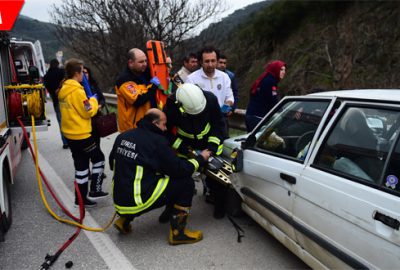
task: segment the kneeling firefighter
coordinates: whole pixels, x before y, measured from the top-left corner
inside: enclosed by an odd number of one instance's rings
[[[130,221],[144,213],[167,204],[173,206],[172,214],[170,218],[170,226],[169,243],[173,245],[199,242],[202,238],[202,231],[191,231],[185,228],[194,193],[194,183],[190,176],[200,167],[205,164],[211,154],[209,150],[202,151],[200,155],[188,160],[180,159],[171,148],[165,135],[167,118],[163,112],[154,108],[147,111],[143,119],[138,122],[138,127],[121,133],[115,140],[109,159],[110,167],[114,170],[113,185],[113,197],[116,210],[120,217],[115,221],[114,225],[121,233],[126,234],[131,231]]]
[[[224,120],[216,96],[210,92],[204,91],[196,85],[188,83],[184,83],[178,87],[177,91],[167,99],[167,103],[164,110],[169,120],[167,124],[168,131],[171,137],[170,139],[172,147],[177,151],[179,156],[186,157],[191,156],[192,150],[210,150],[212,154],[217,156],[221,154],[223,149]],[[225,187],[213,180],[206,178],[206,182],[215,204],[214,213],[214,218],[220,218],[224,217],[224,195]],[[166,211],[159,217],[159,222],[167,222],[171,206],[167,207]]]

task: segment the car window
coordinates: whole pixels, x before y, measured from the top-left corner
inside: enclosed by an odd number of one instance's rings
[[[376,108],[348,107],[344,110],[332,131],[322,145],[313,164],[340,174],[349,176],[349,179],[355,179],[376,185],[381,185],[381,180],[384,167],[391,146],[394,142],[398,131],[398,120],[400,113],[394,110]]]
[[[329,104],[329,101],[304,101],[306,100],[296,101],[290,100],[285,103],[281,104],[280,108],[264,123],[256,135],[257,140],[255,145],[256,149],[271,152],[300,160],[304,160],[314,135],[323,116]]]

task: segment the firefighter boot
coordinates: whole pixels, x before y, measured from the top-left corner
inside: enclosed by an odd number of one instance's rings
[[[122,234],[126,234],[125,235],[131,232],[132,231],[132,227],[130,223],[132,220],[124,216],[120,216],[114,223],[114,227]]]
[[[174,205],[170,219],[171,226],[169,236],[169,245],[189,244],[197,242],[202,240],[202,231],[191,231],[186,228],[186,224],[189,213],[190,207],[183,207],[178,205]]]
[[[87,198],[88,190],[88,182],[87,182],[83,184],[78,184],[78,186],[83,202],[85,208],[91,208],[97,205],[97,203],[92,201]],[[74,205],[75,207],[79,207],[79,204],[77,192],[75,190],[75,201]]]
[[[164,210],[159,217],[159,223],[163,223],[161,224],[167,223],[170,219],[171,214],[172,212],[173,206],[168,204],[167,204]]]
[[[103,178],[102,175],[104,173],[93,173],[91,177],[93,177],[92,178],[90,186],[90,191],[88,197],[89,199],[93,200],[97,200],[103,198],[104,198],[109,195],[108,194],[107,192],[103,192],[102,189]]]

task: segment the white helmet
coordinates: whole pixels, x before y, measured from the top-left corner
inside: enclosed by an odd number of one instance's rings
[[[177,101],[181,103],[183,108],[187,114],[195,115],[198,114],[202,112],[206,106],[206,99],[202,90],[197,86],[193,84],[187,83],[185,83],[180,86],[179,87],[176,92],[176,97]]]

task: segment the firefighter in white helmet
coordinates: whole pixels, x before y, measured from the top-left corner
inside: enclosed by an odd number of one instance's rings
[[[140,215],[167,204],[173,206],[171,213],[169,243],[173,245],[194,243],[202,240],[202,231],[192,231],[186,228],[187,220],[192,202],[194,187],[191,176],[200,166],[204,165],[210,156],[210,151],[206,150],[191,159],[182,159],[177,157],[165,136],[167,119],[164,113],[158,109],[152,108],[146,112],[145,116],[138,122],[137,128],[128,130],[120,134],[116,139],[109,158],[110,168],[114,170],[113,183],[113,192],[114,206],[120,217],[114,223],[115,228],[123,234],[131,233],[131,222]]]
[[[177,151],[179,156],[184,157],[188,157],[193,151],[207,149],[211,151],[213,155],[219,155],[222,153],[223,141],[223,131],[224,125],[223,118],[218,101],[214,94],[210,92],[204,91],[195,84],[185,83],[178,87],[177,91],[168,98],[164,111],[166,113],[168,121],[167,126],[170,136],[172,147]],[[223,187],[216,182],[210,187],[215,202],[214,218],[221,218],[224,216],[223,203]],[[171,208],[167,206],[166,210],[160,217],[160,222],[164,223],[168,221]]]

